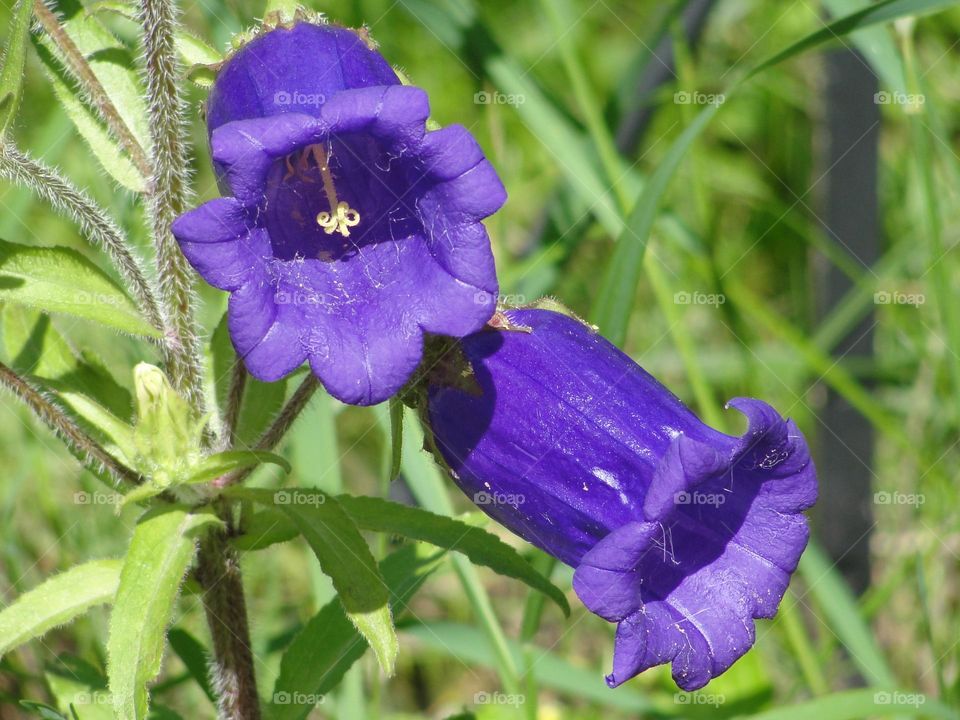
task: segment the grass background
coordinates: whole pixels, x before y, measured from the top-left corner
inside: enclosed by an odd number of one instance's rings
[[[876,452],[861,458],[876,491],[923,499],[885,505],[863,496],[873,517],[868,588],[855,597],[827,555],[815,548],[807,555],[776,620],[759,622],[756,648],[698,696],[677,695],[666,668],[654,669],[615,692],[602,686],[612,651],[612,627],[577,605],[570,620],[537,603],[520,584],[445,562],[409,605],[397,677],[384,681],[366,656],[314,713],[315,718],[446,717],[468,709],[481,718],[760,717],[862,718],[892,713],[877,691],[926,694],[924,705],[895,707],[896,716],[953,717],[960,700],[960,646],[957,445],[960,391],[950,377],[960,352],[945,321],[960,287],[958,254],[957,49],[960,12],[951,11],[836,41],[833,48],[866,47],[882,89],[893,92],[898,78],[926,99],[916,114],[897,104],[881,106],[879,157],[880,259],[869,266],[824,230],[825,56],[822,49],[800,55],[735,87],[739,75],[857,5],[838,2],[716,2],[697,47],[688,47],[671,13],[683,4],[614,1],[510,2],[356,0],[310,6],[347,25],[366,23],[386,56],[429,92],[435,121],[464,124],[478,137],[509,191],[509,202],[489,223],[504,293],[519,301],[555,294],[581,315],[593,316],[624,219],[704,105],[677,103],[677,92],[726,95],[681,161],[653,220],[643,271],[611,333],[624,349],[710,421],[733,433],[743,424],[721,407],[733,395],[758,395],[795,419],[816,448],[828,430],[820,418],[829,388],[854,404],[876,433]],[[116,516],[101,487],[6,394],[0,401],[0,597],[5,602],[79,560],[120,554],[137,513],[131,508]],[[389,450],[382,409],[345,408],[324,397],[316,399],[283,448],[295,467],[290,483],[358,493],[399,493],[385,481]],[[294,630],[332,595],[304,543],[293,543],[247,558],[245,569],[261,687],[269,695],[282,649]],[[101,609],[0,661],[0,719],[23,717],[22,697],[56,704],[78,693],[77,677],[102,675],[106,613]],[[64,171],[132,228],[143,228],[133,196],[105,177],[54,97],[34,53],[28,58],[26,94],[14,135],[21,146]],[[23,189],[0,183],[0,236],[15,243],[73,245],[108,267],[65,223]],[[82,322],[54,318],[53,323],[74,346],[93,352],[127,388],[135,361],[157,361],[143,346]],[[219,49],[265,10],[259,2],[205,0],[184,5],[184,26]],[[191,654],[171,652],[153,698],[188,718],[213,717],[213,707],[186,670]],[[189,110],[195,152],[196,201],[216,196],[199,108],[205,91],[191,87]],[[609,151],[617,117],[640,101],[650,108],[652,120],[635,153]],[[641,99],[633,90],[637,78],[660,60],[652,52],[664,40],[678,59],[663,87]],[[817,288],[829,265],[840,269],[854,289],[834,313],[823,314]],[[404,472],[414,491],[440,480],[409,434]],[[849,359],[837,351],[838,341],[866,318],[874,333],[873,354]],[[187,587],[177,627],[206,642],[199,600]],[[223,294],[202,287],[204,325],[211,333],[225,307]],[[464,577],[476,577],[494,613],[487,616],[464,596]],[[490,629],[517,646],[511,667],[489,644]],[[920,294],[923,304],[875,304],[876,292]],[[109,16],[110,27],[136,53],[135,25]],[[723,295],[722,305],[677,303],[675,293]],[[556,566],[552,578],[569,592],[571,570]],[[107,707],[80,706],[79,717],[107,717]],[[446,483],[452,507],[467,511],[468,503]],[[0,26],[11,15],[8,0],[0,0]],[[507,102],[476,102],[481,90]],[[374,547],[385,553],[392,539],[378,538]],[[5,328],[18,317],[5,307]]]

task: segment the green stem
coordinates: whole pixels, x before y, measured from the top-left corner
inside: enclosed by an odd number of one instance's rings
[[[86,467],[96,474],[106,471],[117,483],[127,483],[132,486],[142,484],[141,476],[108,453],[99,443],[90,436],[51,399],[5,364],[0,361],[0,383],[26,404],[38,419],[55,432],[82,461]]]
[[[545,605],[546,595],[542,593],[530,591],[525,604],[521,627],[521,639],[523,646],[523,674],[524,688],[526,695],[524,705],[528,720],[537,720],[539,691],[536,676],[532,668],[537,660],[537,656],[541,651],[534,647],[533,641],[539,627]],[[549,579],[557,563],[556,558],[543,553],[534,563],[535,568],[542,573],[545,578]]]
[[[144,31],[143,37],[148,106],[152,144],[152,190],[149,210],[152,233],[155,246],[161,294],[171,327],[165,355],[174,388],[189,400],[199,415],[203,414],[204,402],[201,351],[193,314],[192,271],[171,232],[172,222],[185,211],[189,167],[180,91],[182,77],[177,64],[174,38],[176,27],[174,0],[141,0],[139,18]]]

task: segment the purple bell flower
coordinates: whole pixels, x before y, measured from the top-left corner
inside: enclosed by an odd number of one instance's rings
[[[223,196],[180,216],[172,229],[186,257],[209,284],[230,292],[228,326],[235,348],[252,375],[267,382],[282,378],[306,361],[331,394],[345,402],[366,405],[382,401],[400,390],[422,358],[424,332],[459,337],[480,329],[494,312],[498,286],[488,236],[481,221],[505,202],[505,189],[474,138],[460,125],[426,132],[429,104],[424,90],[405,85],[363,34],[335,26],[302,22],[265,32],[239,49],[221,68],[206,104],[211,150]]]
[[[607,340],[573,318],[544,309],[508,310],[509,323],[528,327],[530,332],[488,329],[463,339],[460,345],[473,370],[473,384],[448,380],[462,375],[438,372],[428,380],[427,414],[435,445],[459,487],[493,518],[533,544],[575,568],[573,588],[589,610],[618,625],[609,686],[614,687],[653,666],[671,661],[674,680],[684,690],[696,690],[729,668],[755,641],[754,619],[774,616],[809,536],[804,511],[817,497],[816,475],[806,442],[795,424],[758,399],[736,398],[728,404],[745,415],[750,426],[742,437],[728,436],[703,424],[682,402]]]

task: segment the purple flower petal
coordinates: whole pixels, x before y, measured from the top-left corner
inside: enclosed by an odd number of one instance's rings
[[[738,398],[729,403],[748,417],[749,429],[740,437],[727,436],[702,424],[679,400],[611,344],[574,319],[544,310],[509,311],[510,321],[531,328],[531,333],[489,330],[463,338],[462,347],[471,364],[480,393],[451,386],[439,372],[429,387],[429,419],[434,439],[457,484],[489,514],[516,533],[576,568],[573,587],[588,609],[618,624],[611,687],[654,665],[672,662],[675,681],[686,690],[697,689],[725,670],[755,642],[754,618],[773,617],[808,539],[807,521],[802,513],[816,500],[816,475],[805,440],[795,425],[760,400]]]
[[[423,332],[460,336],[479,330],[494,313],[498,285],[489,240],[481,221],[505,202],[504,188],[474,139],[459,126],[427,133],[428,101],[422,89],[401,85],[387,63],[357,35],[346,29],[300,23],[292,29],[272,29],[231,56],[216,81],[207,106],[212,155],[223,190],[233,197],[215,200],[179,218],[173,229],[191,263],[211,284],[232,291],[228,325],[234,345],[253,376],[275,381],[306,361],[331,393],[347,403],[372,404],[388,398],[404,385],[422,358]]]

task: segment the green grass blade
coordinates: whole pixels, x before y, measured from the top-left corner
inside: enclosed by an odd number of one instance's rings
[[[633,208],[623,231],[618,237],[594,306],[592,320],[609,340],[617,345],[622,345],[626,337],[628,320],[633,308],[637,285],[642,271],[644,255],[660,202],[667,187],[688,149],[717,112],[719,105],[710,105],[702,110],[694,120],[673,143],[663,160],[648,180]]]
[[[818,546],[811,543],[801,558],[799,570],[809,589],[808,593],[816,598],[818,606],[832,632],[839,638],[866,681],[872,685],[885,688],[895,688],[897,683],[894,675],[874,640],[871,629],[862,617],[853,594],[828,558]]]

